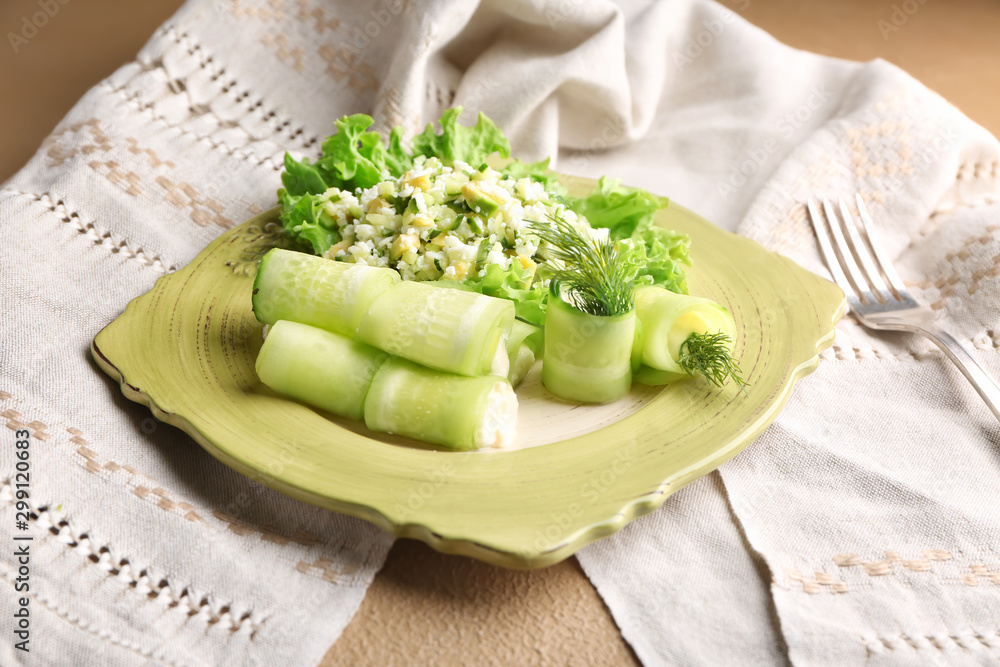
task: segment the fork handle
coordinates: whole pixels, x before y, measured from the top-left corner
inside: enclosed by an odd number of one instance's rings
[[[943,350],[946,354],[958,367],[977,391],[998,420],[1000,420],[1000,386],[965,348],[951,334],[936,327],[932,328],[919,327],[920,331],[925,334]]]

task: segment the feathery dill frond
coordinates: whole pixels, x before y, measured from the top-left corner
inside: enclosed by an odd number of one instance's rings
[[[745,395],[747,383],[742,379],[742,371],[730,355],[728,348],[730,340],[726,334],[720,332],[715,334],[704,334],[692,333],[681,346],[678,363],[690,376],[700,372],[711,384],[721,387],[729,377]]]
[[[627,313],[633,309],[633,290],[637,267],[620,255],[615,243],[609,239],[596,240],[560,216],[550,216],[551,225],[535,221],[530,222],[530,230],[550,246],[549,255],[560,263],[549,263],[548,267],[554,284],[565,288],[572,305],[583,312],[594,315],[609,316]]]

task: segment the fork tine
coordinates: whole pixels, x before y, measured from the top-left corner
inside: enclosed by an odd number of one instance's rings
[[[873,261],[868,249],[860,235],[844,198],[840,197],[838,201],[843,222],[854,254],[861,266],[873,294],[880,303],[885,303],[890,293]]]
[[[867,304],[868,300],[865,294],[867,285],[864,276],[855,261],[850,247],[844,237],[835,211],[829,199],[823,199],[823,208],[826,215],[835,251],[842,268],[855,292],[862,302]]]
[[[905,285],[895,270],[891,261],[874,233],[874,224],[860,193],[856,193],[856,201],[862,223],[861,230],[872,252],[879,267],[894,295],[898,299],[902,300],[902,294],[905,290]]]
[[[830,237],[814,199],[810,199],[807,203],[810,218],[821,252],[835,282],[846,292],[854,291],[854,288],[847,278],[843,271],[832,246]]]

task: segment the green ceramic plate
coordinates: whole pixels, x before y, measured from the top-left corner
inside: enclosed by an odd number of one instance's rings
[[[366,519],[397,535],[421,539],[440,551],[467,555],[505,567],[536,568],[556,563],[592,541],[620,530],[631,519],[655,510],[672,492],[713,470],[748,445],[774,419],[797,380],[817,367],[819,351],[832,343],[835,323],[844,310],[844,295],[837,287],[753,242],[721,230],[677,205],[660,212],[657,222],[692,236],[691,293],[711,298],[729,307],[739,327],[735,352],[750,385],[749,396],[694,380],[660,389],[636,387],[631,395],[607,407],[576,406],[555,401],[533,379],[520,389],[519,438],[525,448],[512,451],[459,453],[436,451],[411,442],[370,433],[361,425],[335,419],[273,394],[256,380],[254,362],[261,343],[261,327],[251,312],[251,288],[258,258],[281,238],[274,211],[267,212],[220,236],[184,269],[161,278],[150,292],[132,301],[123,314],[98,334],[91,349],[99,366],[121,383],[125,396],[149,406],[156,417],[185,431],[217,458],[247,476],[301,501]],[[593,181],[565,178],[574,191],[589,191]]]

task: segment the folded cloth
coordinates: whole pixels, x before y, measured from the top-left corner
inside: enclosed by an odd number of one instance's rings
[[[553,155],[556,169],[589,176],[610,174],[665,195],[825,276],[802,205],[809,196],[864,195],[903,277],[992,373],[1000,373],[998,142],[902,72],[884,63],[852,64],[791,50],[709,0],[610,3],[550,0],[325,3],[314,0],[191,0],[153,36],[138,58],[87,93],[24,169],[0,189],[0,415],[11,430],[31,433],[30,515],[32,644],[36,659],[53,664],[315,664],[348,623],[391,542],[371,526],[284,498],[224,468],[185,436],[127,400],[87,358],[92,337],[158,277],[185,264],[222,231],[273,204],[284,152],[313,156],[342,113],[370,112],[382,130],[398,124],[411,134],[455,103],[495,118],[524,159]],[[740,456],[666,501],[664,508],[579,553],[581,562],[641,660],[649,664],[781,663],[836,664],[888,659],[918,664],[951,659],[986,663],[1000,655],[1000,541],[996,505],[1000,484],[1000,429],[973,391],[939,353],[912,335],[872,335],[845,317],[817,372],[799,385],[777,423]],[[16,449],[0,447],[0,521],[6,530],[17,522]],[[0,562],[0,613],[9,619],[19,604],[17,558],[6,548]],[[10,633],[0,638],[0,664],[25,662]]]
[[[627,640],[646,664],[794,663],[799,664],[995,664],[1000,648],[1000,425],[961,375],[936,347],[916,335],[868,332],[848,316],[838,325],[836,345],[822,354],[818,371],[799,385],[775,424],[744,453],[666,503],[668,507],[580,553],[580,562],[609,605]],[[716,4],[671,2],[656,32],[677,59],[673,82],[659,104],[658,124],[639,149],[624,148],[600,170],[622,172],[631,152],[642,154],[650,188],[660,163],[674,165],[659,190],[743,234],[827,277],[803,204],[811,197],[865,197],[878,232],[908,286],[994,375],[1000,377],[1000,224],[998,142],[910,76],[883,62],[849,65],[786,48]],[[705,188],[705,172],[715,179],[714,191]],[[727,502],[732,516],[717,509]]]

